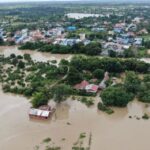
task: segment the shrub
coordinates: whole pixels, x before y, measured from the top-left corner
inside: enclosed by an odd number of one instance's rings
[[[115,112],[110,108],[106,107],[103,103],[99,102],[97,108],[98,106],[98,109],[107,113],[107,114],[111,114]]]
[[[148,120],[149,118],[149,116],[145,113],[142,117],[143,119]]]

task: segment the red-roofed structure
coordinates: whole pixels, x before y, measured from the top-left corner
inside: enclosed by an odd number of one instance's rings
[[[86,88],[87,85],[89,85],[89,82],[85,80],[84,80],[80,83],[75,85],[74,88],[78,90],[82,90]]]
[[[93,93],[97,93],[99,86],[98,85],[90,84],[86,86],[86,91],[89,92]]]

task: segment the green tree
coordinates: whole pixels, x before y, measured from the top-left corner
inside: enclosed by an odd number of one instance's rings
[[[47,105],[49,99],[48,98],[43,92],[38,92],[34,94],[31,101],[33,107],[37,108],[38,107],[42,106],[43,105]]]
[[[25,63],[23,61],[19,61],[18,66],[20,68],[24,68],[25,67]]]
[[[93,73],[94,77],[98,79],[102,79],[104,76],[104,70],[100,69],[96,69]]]
[[[127,92],[130,92],[135,94],[138,93],[139,89],[140,89],[140,85],[141,85],[140,79],[139,79],[137,74],[134,73],[136,72],[130,71],[128,72],[126,72],[126,76],[124,84],[124,86]]]
[[[69,70],[67,77],[67,79],[68,83],[72,85],[80,82],[81,80],[82,82],[82,76],[80,72],[76,69],[74,67],[70,67]]]
[[[104,105],[108,106],[112,106],[125,107],[128,103],[130,101],[133,99],[133,94],[127,93],[122,86],[113,86],[109,87],[102,91],[101,96],[102,100],[104,104]]]
[[[54,101],[58,102],[59,103],[65,100],[66,100],[66,99],[69,95],[73,93],[73,92],[72,88],[68,85],[62,84],[55,86],[52,90]]]
[[[91,43],[85,46],[85,53],[88,55],[99,55],[100,54],[102,50],[101,49],[101,44],[97,43]]]

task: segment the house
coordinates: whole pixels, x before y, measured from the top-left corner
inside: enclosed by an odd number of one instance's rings
[[[117,28],[124,29],[126,25],[125,23],[117,23],[116,25],[115,23],[115,28]]]
[[[77,90],[84,90],[89,93],[97,93],[99,86],[94,84],[89,84],[89,82],[85,80],[84,80],[80,83],[75,85],[74,88]]]
[[[91,31],[94,32],[103,32],[107,30],[104,28],[92,28]]]
[[[104,73],[104,78],[99,85],[99,89],[103,90],[104,89],[106,88],[106,81],[110,80],[109,79],[109,73],[107,72]]]
[[[89,82],[85,80],[84,80],[80,83],[75,85],[74,88],[77,90],[84,90],[86,87],[87,86],[89,85]]]
[[[83,43],[85,45],[87,45],[91,43],[91,41],[89,40],[84,40]]]
[[[114,31],[108,31],[108,35],[114,35]]]
[[[134,23],[140,23],[143,19],[144,18],[136,17],[132,20]]]
[[[44,35],[42,34],[40,30],[36,30],[31,32],[30,33],[31,38],[32,36],[33,41],[44,39]]]
[[[99,85],[99,89],[103,90],[104,89],[106,88],[106,83],[105,82],[107,81],[104,80],[103,79]]]
[[[145,29],[140,30],[137,34],[140,35],[144,34],[148,34],[148,31]]]
[[[4,39],[3,38],[3,36],[4,32],[3,29],[0,28],[0,38]]]
[[[129,27],[126,28],[126,31],[131,31],[135,32],[137,29],[137,25],[135,24],[131,24],[127,26]]]
[[[129,44],[129,39],[128,38],[124,39],[124,38],[117,37],[117,43],[126,45]]]
[[[54,28],[45,32],[45,36],[49,37],[53,36],[57,36],[55,37],[61,36],[64,31],[64,28],[58,27],[56,28]]]
[[[76,31],[77,28],[74,26],[68,26],[67,29],[67,31]]]
[[[142,46],[143,39],[141,38],[135,38],[134,45],[138,46]]]
[[[110,42],[108,42],[103,45],[104,53],[102,51],[102,54],[107,55],[108,53],[108,51],[113,51],[121,53],[124,51],[123,47],[124,46],[118,43]],[[106,51],[107,51],[107,52],[106,53]]]
[[[114,28],[114,32],[119,34],[120,33],[124,31],[120,28]]]
[[[85,87],[86,92],[91,93],[97,93],[99,86],[94,84],[90,84]]]
[[[32,119],[44,119],[42,120],[47,119],[51,116],[55,109],[51,109],[51,107],[47,105],[45,105],[38,108],[39,109],[34,108],[30,108],[29,113],[29,117]]]
[[[86,37],[85,33],[80,33],[79,36],[80,36],[80,40],[83,41],[87,38]]]
[[[13,38],[14,38],[16,44],[24,43],[22,42],[27,38],[28,34],[28,29],[24,29],[20,31],[16,31],[16,32]]]

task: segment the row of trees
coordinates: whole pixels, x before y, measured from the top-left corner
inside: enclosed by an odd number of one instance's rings
[[[96,70],[97,69],[102,69],[111,73],[119,73],[127,71],[133,71],[141,73],[147,73],[149,72],[150,64],[148,64],[142,61],[135,59],[128,59],[110,58],[106,58],[90,57],[80,56],[76,56],[74,57],[73,57],[70,63],[71,66],[75,67],[78,71],[87,70],[92,72]]]
[[[59,45],[47,44],[42,42],[38,42],[32,43],[33,42],[28,42],[24,44],[18,49],[24,50],[25,49],[36,50],[44,52],[58,53],[63,54],[69,54],[67,53],[74,54],[80,54],[95,55],[99,55],[101,52],[101,44],[97,43],[91,43],[87,45],[85,45],[82,43],[75,44],[72,46],[67,46]]]

